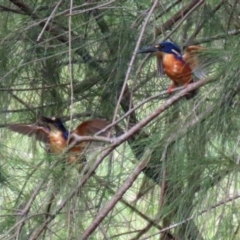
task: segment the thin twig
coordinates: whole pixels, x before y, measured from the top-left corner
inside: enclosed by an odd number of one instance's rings
[[[67,196],[58,206],[52,214],[44,221],[42,225],[33,232],[29,238],[29,240],[36,240],[41,233],[46,229],[48,225],[57,215],[69,201],[74,196],[78,193],[79,189],[85,185],[87,181],[94,173],[97,168],[106,156],[108,156],[116,147],[117,146],[112,146],[105,150],[100,154],[99,155],[92,166],[84,176],[80,179],[79,180],[75,188],[73,188]]]
[[[163,164],[163,177],[161,187],[161,192],[159,202],[159,206],[158,213],[160,213],[161,209],[163,205],[164,199],[164,197],[166,193],[166,167],[164,163]],[[146,226],[138,232],[136,236],[131,239],[132,240],[137,240],[148,231],[150,230],[153,225],[154,222],[159,222],[160,218],[160,214],[158,214],[157,214],[153,222],[148,222]],[[168,232],[164,232],[164,238],[163,238],[164,240],[166,235],[169,238],[167,239],[171,239],[175,240],[174,236],[170,233]]]
[[[14,88],[0,87],[0,91],[22,91],[20,92],[25,91],[32,91],[45,89],[49,89],[63,86],[69,86],[69,83],[65,83],[67,84],[58,84],[50,85],[46,85],[42,87],[38,87],[26,88]]]
[[[145,118],[128,130],[127,132],[116,138],[115,139],[116,143],[119,144],[123,142],[134,134],[140,129],[147,125],[151,120],[155,118],[159,115],[176,102],[184,96],[190,91],[198,88],[206,84],[212,80],[213,79],[209,78],[207,79],[199,80],[199,81],[188,86],[188,88],[183,90],[176,94],[172,97],[165,101],[161,106],[156,109],[150,114]]]
[[[26,220],[30,218],[28,215],[29,212],[31,208],[33,203],[37,196],[40,192],[40,190],[44,184],[48,179],[49,178],[42,178],[41,180],[36,187],[33,188],[32,193],[30,197],[24,207],[17,215],[22,217],[21,218],[13,227],[12,227],[2,236],[8,236],[9,233],[17,227],[18,229],[17,233],[18,232],[20,232],[26,221]],[[51,165],[53,166],[50,166],[49,170],[54,169],[54,168],[59,162],[60,161],[56,161]]]
[[[163,95],[168,94],[167,90],[164,91],[160,92],[160,93],[145,99],[127,112],[114,122],[113,122],[107,126],[103,129],[96,133],[96,135],[92,136],[80,136],[76,134],[71,134],[70,139],[73,138],[73,141],[69,147],[66,151],[67,152],[77,144],[84,141],[100,141],[108,143],[111,143],[115,140],[110,138],[98,136],[100,134],[107,131],[108,130],[126,118],[133,112],[139,108],[146,103],[154,99],[156,99]],[[172,92],[175,92],[183,89],[186,87],[182,86],[184,87],[178,87],[173,89]],[[187,85],[190,86],[191,84]]]
[[[47,218],[42,225],[33,232],[29,238],[29,240],[36,240],[38,237],[44,230],[48,225],[57,215],[63,208],[67,203],[79,190],[79,189],[85,185],[87,181],[95,171],[100,164],[106,156],[107,156],[119,145],[128,139],[135,133],[140,129],[146,125],[153,119],[163,112],[177,101],[187,94],[190,91],[196,89],[212,80],[210,79],[204,79],[199,81],[188,86],[188,88],[181,91],[174,96],[167,100],[159,107],[144,119],[134,126],[128,131],[119,137],[117,137],[112,145],[110,146],[100,154],[99,155],[88,172],[84,175],[82,179],[80,179],[77,185],[68,195],[58,206],[52,214],[52,215]]]
[[[191,8],[181,19],[176,25],[172,31],[164,37],[164,40],[167,40],[182,24],[188,16],[192,14],[196,8],[197,8],[204,3],[205,0],[201,0]]]
[[[82,14],[82,13],[91,11],[95,9],[101,9],[101,8],[110,4],[116,1],[117,0],[113,0],[111,1],[107,1],[107,2],[100,5],[98,5],[94,7],[82,10],[77,10],[73,12],[72,12],[68,14],[72,16],[78,14]]]
[[[155,16],[154,21],[155,21],[160,18],[167,13],[174,7],[183,1],[181,0],[176,0],[175,2],[171,3],[170,4],[167,8],[163,9],[161,12]],[[150,24],[152,22],[151,20]],[[161,7],[163,8],[163,6]]]
[[[136,167],[131,174],[127,177],[125,181],[112,198],[107,202],[103,208],[97,215],[89,226],[83,233],[81,237],[83,240],[87,239],[91,234],[98,226],[103,220],[107,215],[114,207],[124,194],[132,185],[141,172],[142,170],[146,165],[149,160],[149,157],[146,157],[144,156],[142,161],[139,162]]]
[[[164,232],[177,227],[188,222],[193,219],[201,216],[202,214],[207,213],[212,210],[216,208],[229,202],[231,202],[239,198],[240,198],[240,194],[238,191],[238,193],[231,197],[226,198],[207,209],[204,210],[196,214],[195,214],[188,218],[180,222],[173,224],[170,226],[165,228],[160,231],[159,232],[147,237],[142,239],[143,240],[148,239],[153,236]]]
[[[73,0],[70,0],[70,5],[68,22],[68,26],[69,42],[69,47],[68,45],[69,50],[68,54],[69,58],[69,64],[68,68],[70,84],[70,120],[69,131],[70,133],[72,128],[73,112],[74,95],[73,84],[72,62],[72,28],[72,14],[73,4]]]
[[[134,212],[146,221],[149,222],[151,222],[153,226],[157,228],[158,230],[162,230],[162,228],[158,223],[153,220],[148,216],[144,214],[129,203],[123,198],[120,199],[120,200],[123,204]],[[97,183],[101,183],[102,186],[108,190],[111,194],[115,194],[117,192],[111,188],[107,182],[105,182],[97,176],[96,175],[92,176],[99,182]]]
[[[60,0],[56,5],[49,17],[48,17],[46,22],[45,23],[45,24],[40,33],[37,39],[37,42],[40,41],[41,38],[43,33],[48,25],[53,16],[60,4],[61,4],[62,0]]]
[[[129,66],[127,70],[124,82],[122,88],[121,92],[118,99],[117,105],[116,105],[113,117],[112,122],[116,122],[115,121],[117,115],[118,109],[122,100],[122,98],[124,94],[127,84],[128,79],[131,71],[132,70],[132,66],[134,62],[136,55],[140,45],[140,43],[146,27],[148,23],[148,21],[158,2],[158,0],[155,0],[146,18],[140,33],[136,44],[135,47],[132,57],[130,61]]]
[[[33,192],[30,197],[27,203],[26,203],[24,208],[22,209],[21,210],[19,214],[22,218],[21,217],[20,224],[18,226],[16,233],[17,234],[19,235],[23,226],[25,225],[25,222],[27,218],[27,214],[29,213],[30,209],[32,206],[32,204],[37,196],[39,194],[40,190],[45,182],[45,179],[41,181],[40,182],[37,187],[33,189]]]
[[[0,5],[0,12],[11,12],[23,15],[25,15],[27,14],[22,11],[14,9],[4,6]]]
[[[192,44],[195,45],[196,45],[209,42],[216,40],[223,39],[229,36],[234,36],[239,34],[240,33],[240,29],[235,29],[237,30],[232,30],[222,34],[219,34],[217,35],[204,38],[200,38],[198,39],[193,41]]]
[[[196,27],[194,31],[191,35],[186,41],[185,39],[185,44],[184,42],[183,46],[189,46],[192,42],[195,37],[199,34],[205,23],[211,19],[212,18],[207,18],[203,17],[201,24],[200,24]],[[227,0],[222,0],[209,14],[213,15],[223,6],[226,1]]]
[[[199,0],[192,0],[181,9],[177,12],[170,18],[158,28],[156,28],[155,33],[156,31],[156,35],[164,34],[166,30],[170,30],[174,24],[190,11],[195,5],[199,3]]]

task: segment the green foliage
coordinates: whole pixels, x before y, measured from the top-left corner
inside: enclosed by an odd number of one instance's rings
[[[184,239],[188,240],[239,239],[239,170],[240,86],[239,82],[240,50],[239,34],[240,30],[240,3],[236,1],[191,1],[167,0],[159,1],[151,14],[151,8],[156,3],[144,0],[132,1],[74,1],[71,8],[71,1],[25,1],[3,0],[0,5],[0,74],[1,134],[0,147],[1,151],[0,170],[0,239],[81,239],[90,225],[96,227],[87,239]],[[68,128],[72,129],[85,119],[94,118],[112,119],[117,108],[116,119],[123,117],[130,109],[149,97],[159,94],[155,98],[149,100],[126,116],[119,124],[126,134],[138,125],[138,131],[131,134],[107,155],[91,176],[87,174],[100,156],[111,144],[105,146],[98,152],[87,156],[87,163],[82,164],[86,171],[78,163],[67,164],[64,153],[58,156],[45,152],[41,145],[33,139],[9,131],[6,127],[11,123],[35,123],[40,116],[57,116],[63,118]],[[183,47],[197,43],[206,48],[199,56],[199,61],[207,71],[207,77],[212,80],[203,85],[194,99],[187,101],[181,97],[166,108],[166,100],[173,98],[164,92],[170,84],[168,77],[158,77],[156,73],[155,58],[151,56],[135,55],[137,48],[168,39]],[[125,180],[137,169],[138,164],[147,160],[147,166],[138,172],[136,181],[132,178],[133,185],[126,188],[123,196],[119,198],[121,187],[126,186]],[[163,110],[143,127],[138,123],[152,115],[161,105]],[[117,199],[108,212],[101,213],[115,199]],[[123,95],[120,94],[126,80],[127,85]],[[96,223],[99,213],[105,216]]]

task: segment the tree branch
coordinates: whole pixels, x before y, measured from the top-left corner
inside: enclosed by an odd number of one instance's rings
[[[122,197],[127,190],[131,187],[133,183],[139,175],[144,167],[145,167],[149,159],[149,157],[146,157],[146,159],[144,155],[143,159],[137,165],[133,172],[128,176],[123,184],[119,188],[113,197],[107,202],[103,208],[97,215],[92,222],[84,232],[83,231],[82,238],[83,240],[88,239],[88,238],[91,234],[99,225],[107,215],[114,207],[117,203]]]

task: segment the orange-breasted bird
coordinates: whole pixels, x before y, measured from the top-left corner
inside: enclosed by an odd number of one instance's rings
[[[83,122],[77,126],[77,128],[71,132],[68,132],[60,118],[56,118],[40,117],[40,125],[30,124],[12,124],[7,127],[13,131],[30,137],[35,136],[37,140],[42,142],[49,146],[49,153],[59,154],[63,152],[66,148],[68,144],[68,140],[71,134],[75,134],[81,136],[92,136],[103,129],[110,124],[108,121],[100,119],[94,119]],[[73,147],[70,151],[70,155],[68,158],[68,162],[74,162],[77,158],[79,154],[85,150],[85,149],[90,143],[85,141],[80,143]],[[106,136],[110,130],[107,130],[107,132],[103,132],[98,136]],[[97,145],[101,145],[100,141]],[[69,143],[71,143],[70,139]]]
[[[165,41],[167,42],[162,42],[155,45],[147,47],[138,51],[138,53],[155,53],[157,58],[157,66],[158,74],[161,76],[165,74],[171,79],[171,84],[168,89],[168,93],[170,94],[174,88],[188,84],[193,82],[193,78],[192,74],[194,73],[198,79],[203,78],[206,76],[200,66],[198,60],[197,53],[205,48],[198,46],[190,46],[185,49],[185,53],[183,55],[179,47],[171,42]],[[186,95],[186,99],[190,99],[197,94],[197,90],[193,90]]]

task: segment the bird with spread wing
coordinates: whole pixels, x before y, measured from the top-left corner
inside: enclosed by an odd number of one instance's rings
[[[188,87],[186,85],[193,82],[193,74],[199,79],[207,77],[200,66],[199,61],[198,54],[206,48],[199,46],[194,45],[186,47],[184,54],[182,54],[181,50],[178,46],[171,42],[165,41],[167,42],[162,42],[155,45],[144,48],[139,50],[138,53],[155,53],[157,60],[157,69],[159,76],[163,76],[165,74],[170,78],[171,84],[168,89],[168,93],[171,94],[172,90],[177,87],[184,86]],[[186,94],[186,99],[191,99],[197,94],[197,90],[193,90]]]
[[[100,119],[94,119],[83,122],[76,127],[76,129],[71,132],[68,131],[60,118],[52,117],[54,118],[42,117],[39,119],[40,124],[10,124],[8,127],[10,130],[31,137],[35,136],[36,140],[40,141],[49,146],[49,152],[55,154],[59,154],[63,152],[71,142],[70,135],[75,134],[78,136],[94,136],[98,132],[102,130],[110,124],[108,121]],[[88,141],[84,141],[77,144],[70,149],[70,154],[68,157],[68,162],[74,162],[81,152],[82,154],[86,149],[86,148],[91,146]],[[99,136],[106,136],[109,134],[109,130],[101,133]],[[94,144],[95,148],[98,145],[103,145],[99,141]]]

